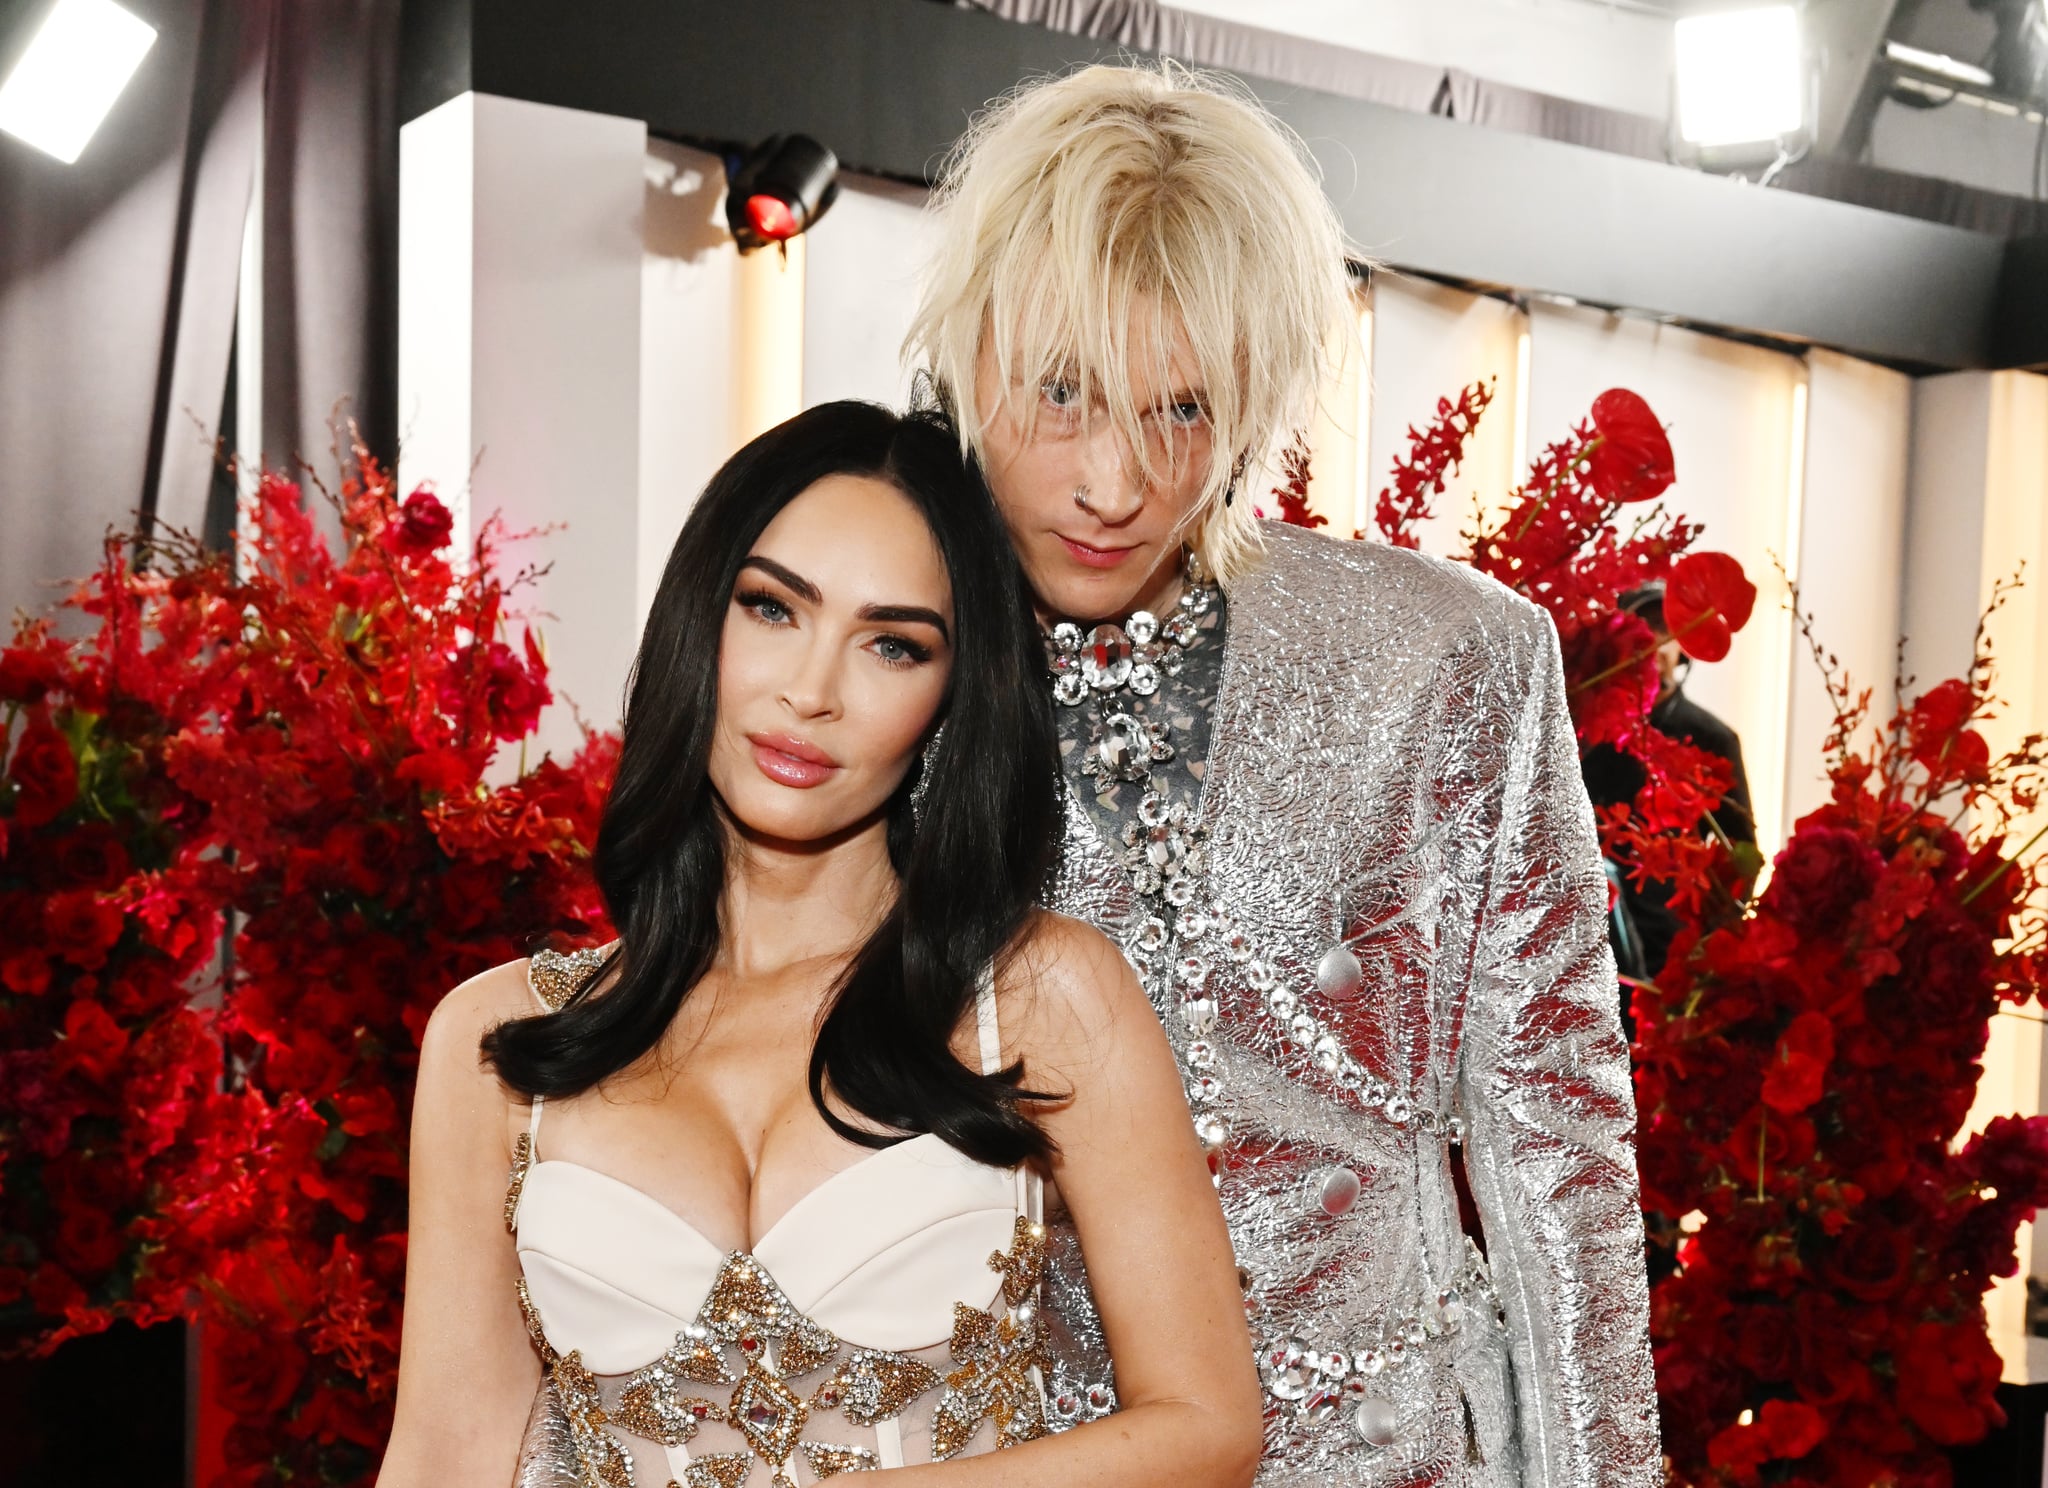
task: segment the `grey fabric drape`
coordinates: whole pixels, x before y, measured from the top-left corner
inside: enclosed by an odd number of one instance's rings
[[[81,576],[95,565],[103,532],[153,510],[194,525],[202,514],[212,457],[206,441],[219,415],[232,335],[236,263],[254,156],[269,5],[253,0],[137,0],[134,9],[159,29],[158,42],[80,160],[69,167],[0,135],[0,622],[19,608],[41,611],[60,592],[53,581]]]
[[[40,612],[96,563],[104,531],[160,521],[197,531],[205,525],[234,332],[244,227],[259,171],[264,189],[260,446],[269,462],[328,464],[331,422],[342,399],[374,449],[392,454],[396,439],[397,0],[130,0],[160,37],[82,159],[68,167],[0,135],[0,623],[21,609]]]

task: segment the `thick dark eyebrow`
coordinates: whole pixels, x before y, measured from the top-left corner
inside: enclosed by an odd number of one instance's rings
[[[924,607],[893,605],[867,605],[858,612],[861,619],[891,623],[921,623],[932,627],[950,643],[950,632],[944,619],[936,612]]]
[[[782,583],[799,597],[812,604],[822,603],[822,593],[815,584],[776,561],[760,555],[751,555],[742,561],[741,570],[757,568]]]
[[[869,604],[858,612],[859,619],[889,623],[917,623],[931,626],[950,643],[950,631],[943,617],[931,609],[918,606]],[[822,603],[822,593],[815,584],[772,559],[759,555],[750,555],[741,565],[742,570],[756,568],[776,579],[805,601],[812,604]]]

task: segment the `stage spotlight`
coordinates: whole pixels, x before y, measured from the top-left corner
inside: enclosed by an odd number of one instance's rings
[[[729,158],[726,210],[729,225],[742,254],[791,240],[809,229],[827,211],[838,194],[837,159],[831,151],[807,136],[795,134],[772,136],[744,156]]]
[[[59,0],[0,89],[0,129],[66,163],[75,162],[156,39],[156,29],[110,0]]]
[[[1798,133],[1805,124],[1806,74],[1797,12],[1788,4],[1692,16],[1678,20],[1675,25],[1679,132],[1687,143],[1704,149],[1777,142]]]

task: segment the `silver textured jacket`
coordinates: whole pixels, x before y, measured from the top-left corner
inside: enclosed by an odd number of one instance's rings
[[[1264,562],[1233,587],[1190,884],[1171,895],[1139,896],[1114,844],[1073,803],[1055,907],[1108,932],[1140,969],[1176,1048],[1230,1224],[1268,1399],[1268,1442],[1259,1484],[1623,1488],[1661,1483],[1629,1071],[1605,926],[1606,891],[1567,711],[1555,632],[1542,611],[1474,571],[1406,551],[1269,524]],[[1058,1355],[1050,1386],[1056,1418],[1071,1424],[1114,1408],[1113,1384],[1077,1246],[1065,1231],[1045,1302]],[[1491,1267],[1462,1234],[1452,1172],[1461,1148]]]

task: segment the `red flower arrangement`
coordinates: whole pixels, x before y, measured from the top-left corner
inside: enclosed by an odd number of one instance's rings
[[[2048,1118],[1998,1118],[1957,1152],[1950,1149],[1972,1104],[1991,1015],[2000,1004],[2038,1000],[2048,979],[2048,872],[2004,841],[2012,821],[2037,807],[2048,743],[2032,737],[1996,760],[1975,725],[1991,712],[1992,660],[1981,631],[1972,673],[1928,690],[1860,746],[1869,705],[1819,652],[1837,715],[1829,744],[1833,800],[1798,823],[1760,897],[1749,892],[1760,865],[1718,834],[1697,831],[1729,783],[1721,763],[1648,725],[1658,687],[1647,626],[1614,606],[1620,592],[1662,578],[1667,624],[1690,655],[1719,660],[1752,611],[1756,593],[1732,557],[1688,550],[1700,529],[1656,510],[1618,531],[1621,508],[1659,496],[1674,480],[1668,440],[1639,396],[1617,389],[1595,400],[1591,420],[1548,449],[1504,513],[1466,533],[1470,562],[1544,606],[1556,621],[1580,746],[1614,745],[1643,763],[1646,782],[1633,802],[1602,813],[1603,848],[1641,877],[1672,881],[1674,908],[1687,918],[1658,983],[1634,989],[1641,1168],[1647,1209],[1684,1220],[1676,1267],[1652,1292],[1653,1329],[1665,1441],[1675,1479],[1705,1488],[1770,1483],[1795,1488],[1945,1488],[1951,1478],[1944,1448],[1977,1440],[2002,1418],[1993,1396],[2001,1365],[1988,1340],[1981,1298],[1994,1276],[2015,1274],[2014,1231],[2048,1200]],[[1381,536],[1409,547],[1491,395],[1475,385],[1418,432],[1376,509]],[[1956,829],[1965,818],[1981,824],[1974,843]]]
[[[502,527],[488,523],[462,567],[446,554],[451,515],[427,490],[399,499],[388,474],[360,449],[334,504],[347,543],[333,554],[293,482],[267,475],[249,506],[239,564],[177,534],[141,546],[146,568],[111,541],[99,574],[70,601],[100,622],[91,640],[70,646],[32,625],[0,654],[0,697],[14,748],[0,781],[0,1030],[0,1323],[12,1347],[40,1349],[119,1317],[197,1316],[205,1329],[215,1404],[235,1417],[226,1442],[228,1483],[368,1482],[389,1428],[404,1262],[406,1140],[418,1038],[438,997],[476,971],[522,954],[535,934],[582,941],[602,934],[602,910],[586,869],[616,741],[593,735],[569,764],[543,759],[495,788],[483,779],[502,743],[525,740],[550,696],[539,646],[506,644],[507,595],[528,576],[494,572]],[[235,922],[226,977],[214,971],[228,914]],[[193,991],[218,990],[216,1011],[200,1011]]]
[[[1991,712],[1992,661],[1981,630],[1972,673],[1926,691],[1879,730],[1867,730],[1869,698],[1829,671],[1836,718],[1829,745],[1832,800],[1797,823],[1765,890],[1738,915],[1701,914],[1682,932],[1658,984],[1635,991],[1645,1205],[1687,1218],[1676,1271],[1656,1289],[1653,1323],[1667,1448],[1684,1479],[1698,1484],[1949,1484],[1946,1448],[1976,1440],[2004,1419],[1993,1397],[2001,1367],[1988,1339],[1981,1300],[1993,1277],[2015,1273],[2014,1231],[2048,1200],[2048,1118],[1999,1118],[1954,1151],[1978,1081],[1990,1017],[2000,1005],[2038,999],[2048,968],[2039,865],[2005,843],[2009,823],[2036,804],[2048,744],[2032,737],[1996,760],[1974,725]],[[1974,844],[1956,829],[1965,817],[1982,824]]]

